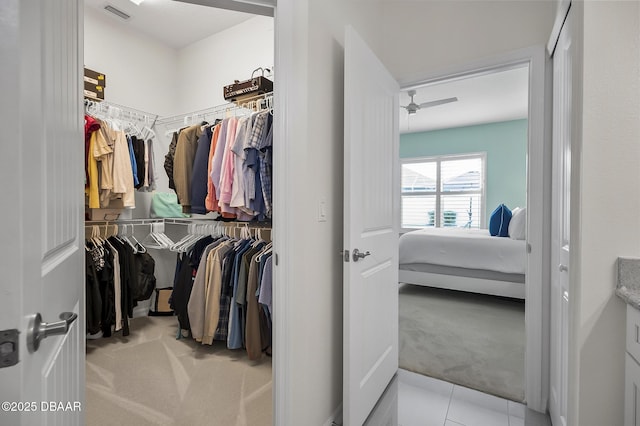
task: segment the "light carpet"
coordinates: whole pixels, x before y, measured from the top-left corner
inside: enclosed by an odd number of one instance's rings
[[[399,363],[401,368],[519,402],[524,400],[524,370],[525,340],[524,303],[520,301],[483,295],[424,287],[401,283],[399,293],[400,333]]]
[[[110,425],[127,426],[161,425],[264,426],[272,426],[272,376],[271,359],[265,356],[258,362],[249,361],[245,351],[239,350],[235,351],[227,350],[225,342],[217,342],[212,346],[204,346],[189,338],[176,340],[178,325],[176,317],[142,317],[131,320],[131,335],[122,338],[121,333],[113,337],[87,341],[86,370],[86,425],[106,426]]]

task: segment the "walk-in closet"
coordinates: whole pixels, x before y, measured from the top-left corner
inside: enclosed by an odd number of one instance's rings
[[[86,365],[86,424],[239,425],[272,425],[273,412],[272,336],[273,240],[273,167],[272,152],[279,142],[273,138],[274,104],[272,82],[274,78],[274,22],[271,9],[238,3],[241,12],[166,0],[84,0],[85,131]]]

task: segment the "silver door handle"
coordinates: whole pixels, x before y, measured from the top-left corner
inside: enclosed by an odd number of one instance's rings
[[[59,316],[61,321],[50,323],[46,323],[42,322],[42,318],[40,312],[30,317],[27,333],[27,346],[30,353],[32,353],[38,350],[41,340],[52,335],[61,335],[66,334],[71,324],[77,317],[77,313],[68,312],[64,312]]]
[[[560,264],[559,264],[558,268],[560,272],[566,272],[568,271],[568,267],[566,265]]]
[[[356,262],[360,259],[364,259],[367,255],[368,256],[372,254],[368,251],[364,252],[360,252],[357,248],[353,250],[352,257],[354,262]]]

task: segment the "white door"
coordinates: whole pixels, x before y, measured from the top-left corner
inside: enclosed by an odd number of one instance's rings
[[[0,124],[3,133],[0,148],[0,182],[2,197],[0,212],[0,346],[0,425],[84,425],[84,267],[83,204],[82,39],[82,2],[78,0],[3,0],[0,4]],[[37,312],[47,324],[58,322],[57,333],[40,340],[38,350],[28,349],[28,325]],[[59,319],[63,312],[75,313],[81,318],[68,323]]]
[[[550,411],[553,424],[557,426],[566,426],[568,371],[568,344],[569,276],[570,272],[569,257],[569,246],[571,162],[571,119],[572,115],[571,104],[571,77],[572,69],[571,54],[572,50],[571,35],[571,13],[569,13],[560,34],[553,58],[554,77],[553,112],[553,170],[552,181],[553,193],[552,216],[552,274],[551,297],[551,348],[550,371]]]
[[[398,129],[398,84],[353,29],[348,26],[345,41],[345,98],[344,189],[344,306],[343,409],[345,426],[361,426],[398,369],[398,260],[399,216]]]

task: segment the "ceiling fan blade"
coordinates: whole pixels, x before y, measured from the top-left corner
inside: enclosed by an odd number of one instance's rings
[[[453,102],[458,101],[458,97],[454,97],[450,98],[447,98],[433,101],[427,102],[420,104],[420,108],[426,108],[435,106],[439,105]]]

